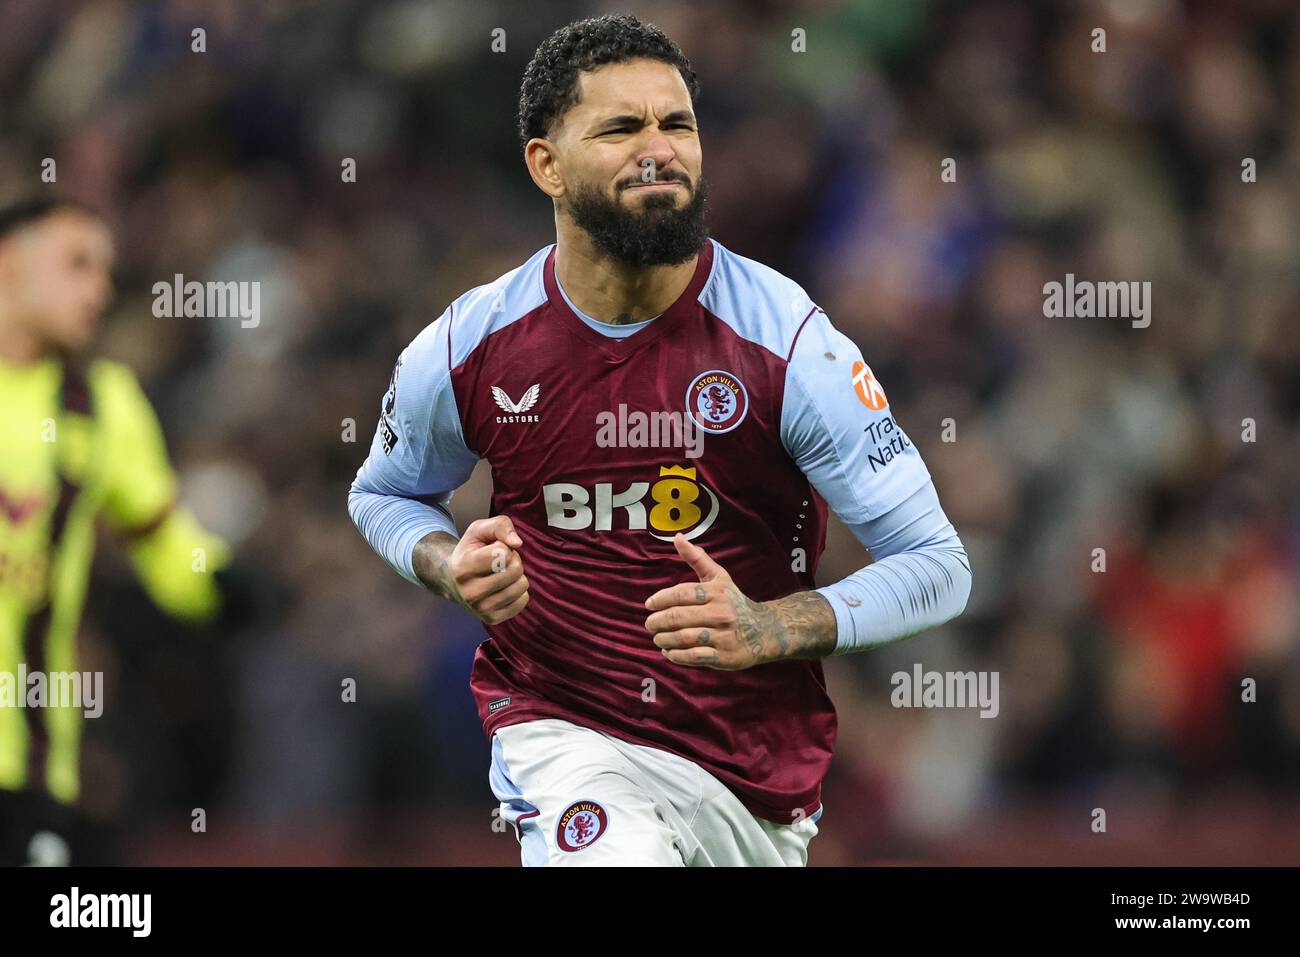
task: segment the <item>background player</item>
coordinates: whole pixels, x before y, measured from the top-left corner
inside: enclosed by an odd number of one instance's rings
[[[177,501],[177,479],[169,464],[158,420],[130,370],[117,362],[80,359],[112,297],[113,242],[106,225],[91,209],[72,201],[41,198],[0,209],[0,437],[0,678],[27,673],[69,673],[77,670],[76,636],[93,556],[95,519],[101,514],[125,542],[130,560],[150,598],[168,614],[195,625],[215,619],[223,605],[214,574],[229,562],[226,543],[204,531]],[[83,825],[74,810],[80,791],[79,757],[83,710],[77,707],[17,707],[0,705],[0,864],[77,863]]]

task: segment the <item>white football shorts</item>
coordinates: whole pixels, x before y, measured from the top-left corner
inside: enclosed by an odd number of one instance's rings
[[[532,719],[498,729],[493,736],[489,782],[500,804],[500,816],[514,827],[524,866],[807,866],[809,842],[817,833],[823,806],[803,820],[784,826],[754,816],[725,785],[694,762],[661,749],[633,744],[563,719]]]

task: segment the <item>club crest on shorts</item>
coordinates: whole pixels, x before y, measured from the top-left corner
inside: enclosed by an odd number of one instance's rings
[[[723,370],[712,370],[698,374],[688,388],[685,401],[687,411],[696,424],[707,431],[716,434],[729,432],[741,424],[747,414],[749,401],[746,389],[737,377]]]
[[[603,806],[596,802],[588,800],[581,800],[573,803],[558,817],[556,832],[556,843],[561,850],[572,852],[581,850],[597,841],[608,829],[608,816]]]

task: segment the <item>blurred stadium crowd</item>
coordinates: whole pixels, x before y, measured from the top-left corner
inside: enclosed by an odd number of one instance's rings
[[[396,353],[459,293],[502,274],[554,239],[550,205],[525,175],[513,118],[523,66],[540,40],[567,21],[628,8],[681,43],[704,85],[698,106],[715,238],[797,279],[863,351],[924,458],[973,562],[974,590],[966,614],[938,632],[826,665],[841,732],[812,861],[1296,863],[1300,837],[1300,236],[1300,16],[1291,2],[729,2],[640,4],[447,2],[1,2],[0,197],[52,188],[103,208],[119,240],[120,293],[97,348],[132,365],[158,407],[189,500],[202,520],[234,542],[251,589],[249,623],[238,635],[184,635],[151,610],[112,547],[102,547],[83,635],[83,668],[108,672],[105,716],[86,727],[85,811],[111,828],[105,860],[176,863],[514,863],[514,836],[493,826],[487,747],[466,684],[479,623],[402,581],[371,553],[346,516],[346,488],[365,454]],[[892,708],[890,674],[925,668],[1000,672],[1000,715]],[[149,287],[173,277],[262,281],[262,321],[153,318]],[[1066,277],[1152,283],[1153,323],[1142,330],[1124,320],[1044,318],[1043,285]],[[832,582],[862,564],[857,543],[837,525],[818,576]],[[454,502],[460,525],[487,514],[491,473],[484,465]],[[38,182],[42,158],[57,159],[57,185]],[[1108,834],[1091,833],[1093,808],[1107,809]],[[195,807],[208,810],[207,834],[190,833]],[[357,679],[357,703],[340,703],[341,681]],[[807,53],[791,52],[792,29],[806,29]],[[343,158],[357,160],[357,182],[341,182]],[[193,28],[206,29],[206,53],[191,52]],[[956,183],[940,182],[945,157],[956,159]]]

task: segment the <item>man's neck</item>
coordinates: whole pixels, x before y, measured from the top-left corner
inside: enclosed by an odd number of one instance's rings
[[[32,365],[41,361],[49,354],[49,350],[41,338],[0,319],[0,359],[13,365]]]
[[[558,237],[555,266],[557,279],[570,300],[586,315],[601,322],[620,325],[641,322],[662,314],[682,295],[694,275],[699,254],[679,265],[632,268],[613,260],[594,248],[585,234],[567,236],[562,230]]]

